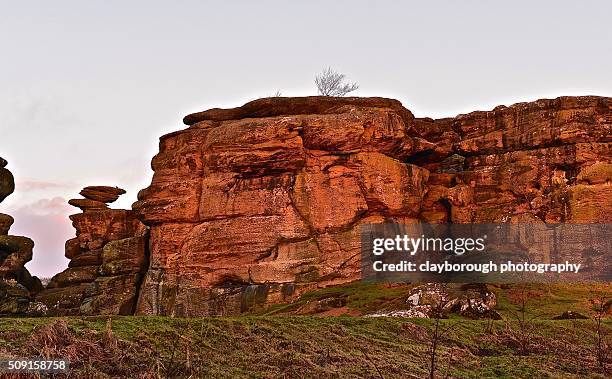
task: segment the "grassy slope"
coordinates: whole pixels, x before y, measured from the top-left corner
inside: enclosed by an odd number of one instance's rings
[[[433,321],[380,318],[294,316],[290,317],[251,317],[195,319],[178,319],[159,317],[114,317],[110,329],[105,318],[37,319],[0,319],[0,355],[18,357],[40,354],[71,359],[75,377],[87,376],[166,377],[170,376],[223,377],[379,377],[377,370],[386,378],[421,377],[426,375],[428,364],[428,337]],[[440,375],[448,371],[452,377],[478,378],[487,377],[605,377],[597,367],[591,351],[594,337],[591,321],[542,321],[534,324],[538,334],[532,338],[529,355],[519,355],[513,340],[505,333],[504,322],[463,321],[457,324],[440,349]],[[446,320],[443,325],[450,325],[455,320]],[[608,321],[605,329],[610,330],[612,326]]]
[[[509,286],[489,285],[489,289],[496,293],[498,305],[495,310],[505,317],[511,317],[516,308],[511,301],[512,297],[520,294],[523,289],[529,294],[527,313],[532,317],[548,319],[569,310],[587,315],[591,314],[592,306],[591,300],[602,295],[608,299],[612,298],[612,283],[597,283],[595,284],[556,284],[552,285],[538,284],[533,284]],[[406,309],[405,301],[414,285],[384,284],[356,282],[347,285],[326,288],[306,293],[292,304],[280,304],[256,311],[255,315],[281,315],[315,313],[307,304],[325,299],[336,298],[342,298],[345,303],[345,311],[349,314],[358,315],[380,311]]]
[[[346,286],[326,289],[305,294],[295,305],[273,307],[255,315],[230,318],[113,317],[27,318],[0,318],[0,358],[33,356],[66,357],[72,361],[73,377],[221,377],[327,377],[418,378],[427,376],[429,339],[435,320],[386,318],[295,316],[282,316],[297,312],[313,301],[331,297],[345,298],[342,308],[351,313],[366,313],[377,310],[402,308],[409,287],[358,283]],[[597,286],[557,285],[532,287],[529,314],[539,318],[528,325],[534,334],[529,339],[528,354],[523,354],[517,342],[521,337],[517,323],[502,321],[442,320],[443,325],[452,327],[439,352],[439,376],[470,378],[493,377],[521,378],[606,377],[606,373],[596,365],[594,351],[595,334],[593,320],[553,321],[549,318],[568,309],[588,314],[590,305],[587,299],[595,292],[610,294],[610,285]],[[495,288],[499,301],[499,312],[508,320],[513,309],[511,288]],[[603,326],[609,337],[612,333],[612,320],[607,319]]]

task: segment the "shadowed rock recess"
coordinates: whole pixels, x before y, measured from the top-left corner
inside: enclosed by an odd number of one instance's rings
[[[141,221],[150,228],[150,263],[141,290],[135,313],[185,316],[237,314],[263,304],[290,301],[306,290],[359,280],[360,254],[360,224],[390,221],[409,223],[562,222],[566,223],[612,222],[612,99],[599,97],[568,97],[497,107],[493,111],[477,112],[446,119],[417,119],[396,100],[377,98],[345,98],[307,97],[260,99],[234,109],[215,109],[186,116],[184,120],[189,128],[160,137],[160,151],[152,161],[154,176],[151,185],[139,193],[139,200],[133,207]]]
[[[69,269],[57,275],[37,298],[54,314],[123,314],[193,316],[238,314],[265,305],[291,301],[307,290],[351,282],[360,279],[360,226],[365,223],[399,222],[404,223],[475,223],[536,222],[597,223],[612,222],[612,99],[600,97],[568,97],[524,103],[442,119],[416,118],[395,99],[305,97],[259,99],[234,109],[214,109],[189,115],[184,120],[188,128],[160,137],[160,151],[152,160],[154,174],[151,185],[140,192],[132,210],[112,210],[106,205],[124,192],[110,187],[86,187],[81,193],[85,198],[69,201],[85,213],[70,216],[78,236],[66,243],[66,256],[71,259]],[[578,259],[602,260],[585,250]]]
[[[29,307],[31,298],[42,289],[41,281],[36,277],[32,277],[24,265],[31,260],[34,243],[31,239],[25,237],[7,235],[14,221],[10,215],[0,213],[0,314],[24,314],[30,311]],[[0,202],[14,192],[15,188],[14,178],[11,172],[4,167],[9,163],[0,157]]]

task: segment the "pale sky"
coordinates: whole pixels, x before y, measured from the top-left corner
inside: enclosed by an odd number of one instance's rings
[[[36,243],[34,259],[27,267],[36,275],[51,276],[67,266],[63,250],[64,241],[75,234],[66,215],[79,211],[66,204],[86,185],[117,185],[129,191],[114,207],[130,207],[138,190],[147,186],[151,179],[150,160],[157,151],[158,136],[184,127],[180,119],[186,114],[214,107],[232,107],[280,90],[284,96],[315,95],[314,75],[329,65],[362,86],[354,95],[396,97],[417,116],[444,117],[530,100],[568,95],[612,95],[612,1],[180,1],[0,1],[0,156],[6,158],[17,182],[17,191],[0,205],[0,212],[11,214],[17,220],[10,233],[30,236]]]

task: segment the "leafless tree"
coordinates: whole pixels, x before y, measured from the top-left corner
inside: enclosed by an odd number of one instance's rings
[[[442,336],[440,325],[440,317],[441,317],[440,313],[436,312],[435,315],[435,326],[433,331],[430,337],[431,342],[430,349],[429,353],[430,353],[429,378],[434,379],[436,370],[437,350],[439,342]]]
[[[358,89],[359,85],[356,83],[344,83],[345,75],[335,71],[330,67],[326,69],[316,76],[315,81],[319,94],[323,96],[341,97]]]
[[[445,283],[440,286],[440,299],[439,303],[432,307],[431,312],[435,321],[433,330],[429,335],[429,378],[434,379],[438,368],[438,362],[439,346],[443,340],[447,338],[449,333],[453,333],[457,325],[457,322],[453,322],[445,326],[442,325],[441,319],[445,317],[444,309],[445,309],[450,300],[448,293],[448,285]],[[452,348],[450,352],[448,364],[446,369],[447,373],[447,377],[450,370],[452,361]]]
[[[595,328],[595,349],[596,359],[600,367],[605,369],[606,362],[608,361],[608,351],[609,351],[605,336],[607,331],[603,327],[602,322],[605,317],[606,311],[607,298],[603,295],[597,295],[592,301],[594,314]]]
[[[506,321],[506,333],[511,340],[516,343],[518,350],[521,355],[529,355],[535,337],[537,333],[536,321],[540,316],[539,312],[530,316],[530,300],[539,296],[538,291],[530,291],[525,283],[521,283],[518,289],[509,294],[509,301],[516,306],[516,310],[510,308],[509,312],[515,322]]]

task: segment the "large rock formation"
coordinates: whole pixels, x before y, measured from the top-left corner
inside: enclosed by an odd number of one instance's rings
[[[285,301],[301,289],[348,282],[358,278],[359,258],[359,224],[391,218],[401,220],[417,220],[428,174],[426,170],[402,161],[433,147],[413,130],[414,118],[397,100],[345,98],[265,99],[242,110],[214,110],[185,118],[194,122],[188,129],[161,137],[160,152],[153,160],[154,178],[150,187],[142,191],[134,208],[151,230],[151,261],[137,309],[138,313],[187,315],[218,314],[233,314],[249,308],[255,301]],[[265,117],[232,119],[235,115]]]
[[[376,98],[308,98],[264,98],[230,110],[215,109],[187,116],[184,121],[190,127],[161,137],[159,154],[152,161],[154,176],[151,186],[139,193],[139,201],[132,206],[144,224],[150,227],[150,263],[137,305],[138,314],[206,315],[239,313],[259,303],[287,301],[305,289],[348,282],[359,278],[360,242],[359,225],[386,221],[411,222],[610,222],[612,218],[612,99],[596,97],[567,97],[497,108],[489,112],[476,112],[450,119],[417,119],[396,100]]]
[[[45,305],[50,315],[99,314],[116,314],[125,315],[133,313],[141,281],[148,262],[146,254],[148,242],[148,232],[145,226],[138,221],[134,212],[130,210],[108,209],[107,203],[113,202],[126,191],[113,187],[96,186],[83,189],[81,193],[86,199],[73,199],[68,203],[82,209],[83,213],[70,216],[76,231],[76,237],[66,242],[65,256],[70,259],[69,267],[52,278],[46,289],[37,296],[37,300]]]
[[[267,303],[290,301],[305,290],[350,282],[360,278],[360,226],[369,223],[393,222],[408,223],[609,223],[612,219],[612,99],[597,97],[569,97],[525,103],[444,119],[416,118],[395,99],[307,97],[307,98],[264,98],[234,109],[213,109],[184,117],[188,128],[161,137],[159,154],[152,161],[154,175],[151,185],[140,192],[132,210],[109,209],[108,205],[126,191],[98,185],[81,190],[82,198],[68,201],[84,212],[70,217],[76,230],[76,238],[67,241],[65,255],[71,260],[67,270],[55,276],[37,298],[53,314],[158,314],[184,316],[236,314]],[[31,258],[32,242],[22,237],[5,237],[13,219],[0,213],[0,307],[22,313],[40,284],[22,266]],[[556,246],[554,254],[545,247],[537,251],[540,260],[569,259],[609,271],[608,258],[585,245],[584,249]],[[486,317],[495,299],[478,287],[467,287],[452,303],[451,310],[477,317]],[[13,178],[0,158],[0,201],[14,190]],[[429,287],[423,287],[410,311],[432,310]]]
[[[39,278],[31,276],[24,265],[32,259],[32,252],[34,245],[32,240],[25,237],[7,235],[14,221],[11,216],[0,213],[0,315],[9,314],[22,314],[27,312],[31,299],[42,287]],[[8,162],[0,157],[0,203],[15,190],[14,178],[10,171],[5,168]]]

